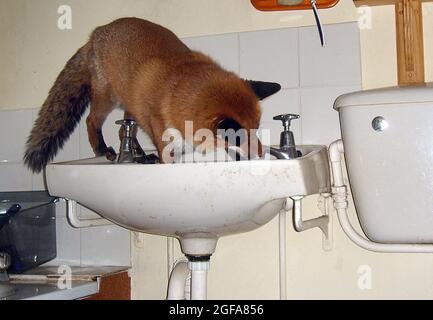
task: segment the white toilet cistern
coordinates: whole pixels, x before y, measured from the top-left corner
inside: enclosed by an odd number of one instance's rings
[[[330,145],[329,152],[333,178],[332,193],[335,208],[342,228],[348,237],[359,246],[370,251],[392,253],[433,253],[433,200],[432,196],[433,166],[433,87],[430,85],[415,87],[396,87],[363,91],[342,95],[335,101],[334,108],[339,112],[342,136],[342,140],[337,140]],[[362,236],[355,230],[348,217],[347,211],[348,201],[348,190],[343,178],[342,159],[343,153],[345,160],[356,212],[362,229],[366,236]]]

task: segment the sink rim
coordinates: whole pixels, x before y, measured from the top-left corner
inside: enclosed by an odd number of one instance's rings
[[[47,166],[82,165],[105,165],[116,166],[114,165],[123,166],[137,166],[153,168],[164,166],[182,166],[199,165],[210,166],[214,165],[217,166],[227,164],[232,164],[242,165],[259,163],[261,164],[272,161],[272,163],[289,161],[293,162],[297,161],[301,161],[307,158],[311,157],[320,152],[324,149],[328,149],[326,145],[297,145],[297,149],[307,153],[302,156],[294,159],[258,159],[239,161],[213,161],[191,162],[160,163],[156,164],[125,163],[119,163],[108,160],[104,156],[85,158],[81,159],[57,162],[54,162],[47,165]],[[144,152],[149,153],[157,152],[156,150],[148,149]],[[272,147],[279,147],[276,145],[272,145]]]
[[[330,180],[327,147],[323,145],[301,145],[297,148],[307,154],[295,159],[276,159],[217,162],[194,162],[162,164],[112,163],[104,157],[83,159],[49,164],[46,170],[46,179],[49,192],[55,195],[80,202],[105,218],[127,229],[152,234],[175,237],[180,240],[183,252],[189,254],[211,254],[215,249],[218,237],[246,232],[256,229],[272,220],[278,213],[287,197],[298,195],[321,193],[330,190]],[[127,187],[119,191],[110,183],[104,188],[99,187],[105,184],[106,178],[102,173],[113,174],[112,179],[137,179],[138,184],[153,181],[150,189]],[[263,168],[270,169],[272,174],[265,173],[265,178],[255,177],[256,173],[249,171]],[[155,187],[155,182],[167,175],[175,180],[166,179]],[[222,181],[232,181],[228,188],[220,189]],[[77,182],[86,187],[82,188],[74,187]],[[196,178],[199,174],[204,174],[198,183]],[[221,177],[218,182],[210,178]],[[185,192],[181,192],[181,188],[185,187]],[[206,187],[199,187],[207,182]],[[231,180],[238,176],[243,178]],[[111,166],[100,166],[107,163]],[[167,202],[163,199],[174,199]]]

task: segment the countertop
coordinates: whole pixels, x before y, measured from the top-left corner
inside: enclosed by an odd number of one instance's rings
[[[71,300],[84,298],[99,292],[99,279],[104,276],[126,271],[130,267],[71,267],[71,275],[67,278],[71,280],[69,288],[63,288],[65,283],[66,275],[61,267],[51,266],[49,267],[39,267],[26,272],[22,274],[9,274],[9,286],[13,287],[14,293],[6,297],[0,298],[0,300]]]

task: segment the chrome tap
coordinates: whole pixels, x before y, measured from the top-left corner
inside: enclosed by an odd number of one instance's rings
[[[136,121],[129,119],[125,119],[123,120],[119,120],[114,123],[122,126],[121,130],[123,130],[121,140],[121,144],[117,161],[119,163],[133,163],[138,158],[143,156],[144,152],[138,142],[136,138]]]
[[[157,156],[153,154],[146,155],[146,154],[141,147],[136,137],[137,133],[137,124],[134,120],[130,119],[125,119],[114,122],[122,126],[121,130],[121,144],[119,154],[117,160],[118,163],[139,163],[150,164],[160,162]]]
[[[293,159],[299,157],[300,153],[296,150],[296,146],[294,137],[293,133],[290,129],[291,121],[299,118],[299,115],[293,114],[284,114],[273,117],[274,120],[281,120],[283,124],[284,129],[280,135],[280,147],[279,149],[272,147],[269,148],[269,153],[279,159]]]

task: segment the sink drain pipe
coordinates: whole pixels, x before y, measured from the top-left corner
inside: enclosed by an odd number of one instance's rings
[[[182,260],[176,263],[170,275],[167,293],[167,300],[181,300],[190,299],[186,295],[187,282],[190,276],[190,271],[188,267],[188,261]]]
[[[187,256],[189,261],[181,260],[176,263],[170,275],[167,293],[167,300],[207,300],[207,276],[210,266],[210,256]]]
[[[194,257],[188,256],[189,261],[188,262],[188,268],[191,272],[191,300],[207,300],[207,274],[209,270],[210,266],[210,256],[198,257]]]
[[[371,241],[360,235],[354,228],[349,220],[347,211],[348,203],[347,199],[348,195],[346,184],[344,185],[342,163],[341,159],[344,152],[344,147],[341,139],[332,143],[329,148],[329,154],[333,178],[332,196],[339,221],[342,228],[345,233],[354,243],[363,248],[370,251],[386,253],[433,253],[433,244],[400,244],[396,243],[392,244],[386,243],[379,243]]]

